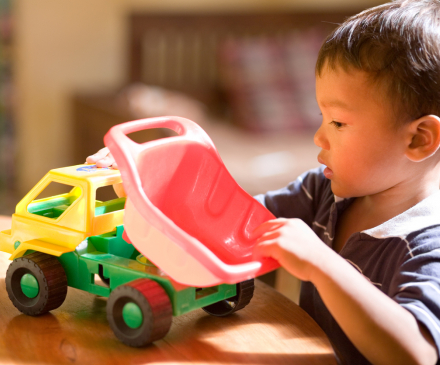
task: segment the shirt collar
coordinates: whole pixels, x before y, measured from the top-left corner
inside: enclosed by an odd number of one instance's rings
[[[420,202],[406,211],[375,227],[361,232],[376,238],[397,237],[406,238],[411,233],[431,226],[440,224],[440,190]]]

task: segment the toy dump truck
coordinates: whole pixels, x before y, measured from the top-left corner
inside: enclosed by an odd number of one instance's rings
[[[270,213],[239,188],[227,172],[210,140],[197,124],[181,118],[156,118],[116,125],[106,136],[105,141],[114,155],[120,170],[98,168],[94,165],[81,165],[51,170],[17,205],[10,230],[0,232],[0,250],[11,254],[11,262],[6,275],[6,287],[11,301],[21,312],[33,316],[40,315],[57,308],[64,302],[68,285],[107,298],[107,318],[114,333],[124,344],[139,347],[163,338],[170,329],[173,317],[200,308],[214,316],[225,316],[243,308],[250,302],[254,291],[253,277],[276,268],[279,264],[267,258],[257,262],[251,258],[252,244],[248,234],[259,224],[272,217]],[[136,145],[125,134],[145,127],[168,127],[177,131],[178,136]],[[123,182],[127,197],[103,201],[97,199],[97,189],[119,183]],[[54,185],[62,188],[62,193],[44,194]]]

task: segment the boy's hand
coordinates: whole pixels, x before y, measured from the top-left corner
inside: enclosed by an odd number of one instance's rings
[[[87,163],[95,163],[97,167],[110,167],[115,169],[119,168],[118,167],[116,163],[115,160],[107,147],[101,149],[96,153],[92,155],[87,157],[86,162]]]
[[[98,167],[110,167],[116,169],[118,169],[117,163],[115,161],[112,155],[107,147],[101,149],[93,155],[87,157],[86,162],[90,164],[94,163]],[[115,184],[114,183],[113,187],[118,197],[126,197],[126,193],[122,184],[123,183]]]
[[[313,275],[317,268],[320,268],[322,263],[328,255],[332,255],[336,253],[322,242],[320,238],[300,219],[292,219],[281,218],[268,221],[257,227],[253,234],[253,237],[259,237],[256,240],[257,244],[254,249],[254,256],[259,257],[271,257],[275,259],[288,271],[293,275],[303,281],[312,281]]]

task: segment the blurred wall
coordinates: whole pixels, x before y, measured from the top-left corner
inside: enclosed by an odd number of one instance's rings
[[[71,158],[71,133],[69,104],[72,93],[76,91],[101,90],[120,86],[125,80],[126,15],[136,10],[158,12],[232,11],[291,10],[306,10],[368,7],[384,2],[376,0],[288,0],[228,0],[216,1],[194,0],[54,0],[13,0],[14,27],[14,74],[17,92],[16,124],[17,158],[16,168],[17,184],[17,196],[21,198],[49,169],[64,166]]]

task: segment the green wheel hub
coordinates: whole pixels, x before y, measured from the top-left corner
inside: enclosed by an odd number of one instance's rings
[[[124,306],[122,310],[122,316],[127,326],[133,329],[139,328],[142,324],[143,320],[143,317],[142,312],[139,306],[133,302],[129,302],[124,305]]]
[[[39,291],[39,285],[37,279],[31,274],[27,273],[22,276],[22,277],[20,281],[21,288],[23,293],[29,298],[34,298],[38,295]]]

